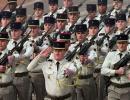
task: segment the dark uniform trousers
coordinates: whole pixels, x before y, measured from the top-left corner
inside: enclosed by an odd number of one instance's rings
[[[33,91],[36,96],[36,100],[43,100],[46,95],[45,83],[45,79],[44,78],[43,73],[39,73],[41,72],[37,73],[30,73],[29,75],[31,76],[31,80],[33,85]]]
[[[13,83],[15,86],[19,100],[31,100],[32,98],[32,94],[31,96],[32,90],[32,84],[30,79],[28,75],[22,76],[18,76],[20,75],[16,76],[15,75],[13,82]]]
[[[97,94],[96,83],[93,77],[92,78],[86,79],[82,79],[83,82],[84,80],[84,84],[83,84],[79,86],[77,86],[76,90],[77,96],[76,100],[97,100]]]
[[[0,100],[17,100],[16,91],[13,85],[3,86],[4,85],[1,86],[0,84]]]

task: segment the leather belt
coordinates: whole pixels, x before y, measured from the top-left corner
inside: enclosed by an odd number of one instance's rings
[[[87,75],[79,75],[78,78],[81,79],[88,79],[93,77],[93,74],[89,74]]]
[[[130,87],[130,83],[128,83],[120,84],[111,82],[111,86],[112,85],[118,88],[125,88]]]
[[[11,86],[12,84],[12,82],[8,82],[6,83],[0,83],[0,86],[1,88]]]
[[[52,96],[48,94],[47,97],[53,100],[63,100],[68,98],[71,97],[71,93],[68,93],[68,94],[61,96]]]
[[[29,75],[28,74],[28,72],[25,72],[21,73],[15,73],[14,76],[17,77],[21,77]]]

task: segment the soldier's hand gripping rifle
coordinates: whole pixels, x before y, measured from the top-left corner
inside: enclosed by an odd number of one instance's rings
[[[121,67],[126,67],[128,63],[130,60],[130,53],[128,53],[116,63],[114,64],[114,68],[112,69],[117,70]],[[119,81],[120,78],[119,75],[115,75]]]
[[[23,45],[26,41],[28,39],[29,33],[15,46],[15,47],[6,54],[0,59],[0,65],[6,65],[8,62],[8,56],[13,54],[14,51],[18,51],[18,49],[20,53],[23,48]]]

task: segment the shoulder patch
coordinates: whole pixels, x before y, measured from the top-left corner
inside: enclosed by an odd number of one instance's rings
[[[52,59],[48,59],[47,61],[52,62]]]

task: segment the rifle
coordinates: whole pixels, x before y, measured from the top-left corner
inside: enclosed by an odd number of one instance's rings
[[[42,36],[37,42],[36,40],[36,45],[39,46],[41,46],[43,43],[44,38],[47,37],[48,37],[48,38],[51,43],[52,39],[48,34],[48,33],[52,31],[53,27],[52,25],[51,27],[47,32],[46,31],[44,35],[42,35]]]
[[[87,52],[90,47],[95,41],[94,41],[98,35],[98,34],[102,29],[104,27],[100,28],[100,30],[95,34],[97,35],[95,35],[89,40],[91,41],[87,43],[83,43],[85,44],[80,48],[80,50],[79,54],[82,54],[86,52],[86,50]]]
[[[114,64],[114,68],[112,69],[117,70],[121,67],[126,67],[127,64],[130,60],[130,54],[128,53],[116,63]],[[115,75],[119,81],[120,78],[119,75]]]
[[[128,53],[116,63],[114,65],[114,70],[117,70],[121,67],[123,67],[127,65],[127,64],[130,60],[130,54]]]
[[[0,59],[0,65],[6,65],[8,61],[8,56],[13,54],[14,51],[18,51],[20,53],[23,48],[23,44],[25,43],[29,36],[30,32],[24,37],[23,38],[23,39],[11,50]],[[19,47],[19,45],[20,45],[20,46]]]
[[[65,59],[67,59],[69,61],[73,60],[72,59],[75,55],[78,49],[81,44],[82,43],[78,43],[75,47],[76,48],[72,51],[68,51],[66,55],[65,54]]]
[[[109,49],[111,50],[115,45],[117,40],[117,36],[114,36],[109,42]],[[125,29],[123,33],[120,34],[125,34],[126,32],[129,33],[130,29],[130,27],[126,29],[126,31]]]

